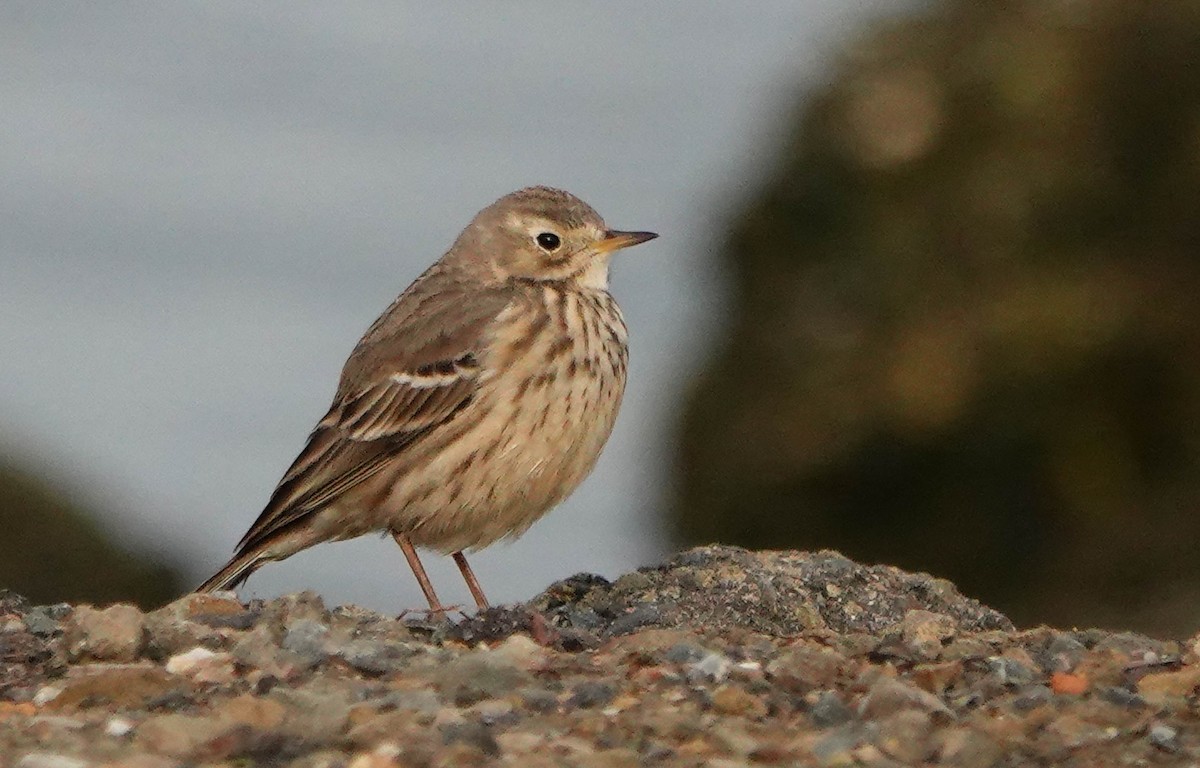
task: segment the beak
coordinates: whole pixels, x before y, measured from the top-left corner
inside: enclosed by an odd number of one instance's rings
[[[658,237],[657,233],[641,231],[626,231],[608,230],[602,240],[596,246],[596,250],[602,253],[611,252],[649,241]]]

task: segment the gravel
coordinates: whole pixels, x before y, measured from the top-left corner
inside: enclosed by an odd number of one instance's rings
[[[803,766],[1184,765],[1200,761],[1200,637],[1176,643],[1099,630],[1015,629],[1003,615],[964,597],[948,582],[883,566],[862,566],[832,552],[755,552],[706,546],[612,581],[584,574],[558,582],[526,604],[495,608],[450,624],[391,618],[348,605],[329,609],[311,592],[243,605],[231,595],[189,595],[148,614],[128,606],[31,606],[14,595],[0,593],[0,765],[27,768],[165,768],[220,764],[340,768],[473,765],[799,765]]]

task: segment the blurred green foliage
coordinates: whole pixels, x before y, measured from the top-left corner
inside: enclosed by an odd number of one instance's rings
[[[1118,0],[954,0],[875,26],[848,47],[826,88],[805,97],[771,176],[733,223],[723,253],[734,287],[728,336],[698,381],[686,410],[680,453],[680,491],[672,516],[679,538],[691,542],[715,540],[757,547],[835,547],[855,557],[933,571],[1024,623],[1113,625],[1161,633],[1192,633],[1200,623],[1200,249],[1200,2]]]
[[[179,575],[168,567],[132,554],[112,542],[87,513],[77,507],[62,494],[30,475],[11,468],[0,467],[0,563],[0,589],[11,590],[37,604],[67,601],[100,604],[131,602],[147,608],[156,607],[178,596],[183,589]]]

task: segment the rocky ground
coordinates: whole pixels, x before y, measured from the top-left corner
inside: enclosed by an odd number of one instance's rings
[[[329,609],[312,593],[243,605],[230,596],[188,596],[148,614],[129,606],[31,606],[13,595],[0,596],[0,767],[49,768],[285,765],[308,768],[487,765],[793,765],[846,766],[1189,765],[1200,759],[1197,695],[1200,685],[1199,642],[1170,642],[1106,631],[1015,630],[1004,616],[960,595],[948,582],[887,567],[864,567],[833,553],[759,552],[712,546],[685,552],[664,564],[609,581],[581,575],[553,585],[527,605],[497,608],[453,624],[388,617],[350,606]]]

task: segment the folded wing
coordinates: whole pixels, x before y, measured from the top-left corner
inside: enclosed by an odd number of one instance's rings
[[[334,403],[282,479],[264,510],[237,547],[239,554],[264,544],[288,527],[297,524],[388,467],[396,457],[455,418],[474,398],[479,382],[482,353],[490,339],[492,325],[509,301],[503,292],[458,291],[453,284],[430,287],[428,275],[403,294],[369,330],[345,366]]]

